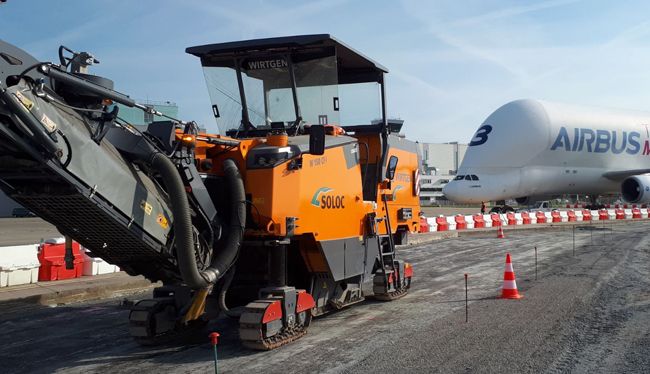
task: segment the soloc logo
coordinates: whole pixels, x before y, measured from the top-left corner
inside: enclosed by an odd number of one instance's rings
[[[323,209],[345,209],[344,200],[345,196],[328,194],[334,189],[326,187],[322,187],[317,190],[313,196],[311,203],[313,206],[320,207]]]
[[[484,124],[486,125],[481,126],[477,131],[469,144],[469,146],[475,146],[483,144],[488,140],[488,134],[492,132],[493,129],[491,125]]]

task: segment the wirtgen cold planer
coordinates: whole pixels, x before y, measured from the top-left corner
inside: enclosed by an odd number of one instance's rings
[[[418,227],[418,157],[415,144],[398,135],[402,123],[386,118],[384,75],[386,69],[328,35],[307,35],[188,47],[187,52],[201,59],[220,135],[202,133],[195,123],[172,119],[151,123],[144,132],[120,118],[119,105],[134,107],[161,118],[165,115],[116,91],[111,80],[87,73],[88,66],[97,62],[92,55],[59,48],[59,64],[37,61],[20,49],[0,41],[0,189],[98,256],[132,274],[163,282],[150,299],[139,301],[130,312],[130,333],[143,345],[164,341],[198,329],[221,312],[239,319],[241,341],[250,348],[271,349],[303,336],[313,317],[363,300],[368,293],[381,300],[392,300],[405,295],[411,284],[412,266],[396,258],[395,244],[403,244]],[[72,264],[72,251],[65,258]]]

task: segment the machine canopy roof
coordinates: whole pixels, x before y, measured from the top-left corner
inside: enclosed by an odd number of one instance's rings
[[[186,52],[201,58],[202,66],[229,67],[235,69],[235,58],[244,62],[253,60],[274,62],[268,58],[290,54],[294,63],[330,56],[337,56],[338,83],[343,84],[370,82],[381,82],[383,74],[389,71],[381,65],[327,34],[316,34],[314,35],[307,35],[258,39],[198,46],[186,48]]]

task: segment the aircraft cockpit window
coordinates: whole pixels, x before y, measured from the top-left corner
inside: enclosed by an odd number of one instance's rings
[[[455,177],[454,180],[463,180],[465,176],[463,175],[459,175]]]
[[[471,180],[476,181],[480,180],[479,179],[478,176],[474,175],[471,175]]]
[[[471,176],[470,175],[466,175],[465,178],[465,180],[472,180]]]

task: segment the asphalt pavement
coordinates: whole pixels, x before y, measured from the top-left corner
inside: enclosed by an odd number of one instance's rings
[[[650,235],[648,222],[630,222],[623,225],[598,224],[575,229],[575,256],[573,252],[573,231],[571,226],[540,230],[506,230],[506,239],[496,239],[492,231],[400,248],[399,254],[414,265],[413,287],[407,296],[394,302],[366,301],[346,309],[314,320],[307,335],[294,343],[269,352],[256,352],[242,348],[238,341],[236,322],[225,318],[215,321],[204,334],[191,341],[160,347],[139,347],[128,335],[127,321],[128,309],[122,305],[122,298],[52,307],[36,305],[19,311],[0,311],[0,329],[4,338],[0,350],[0,366],[5,373],[42,372],[86,373],[91,372],[185,373],[194,372],[213,372],[212,351],[207,338],[207,331],[218,331],[223,335],[219,344],[220,372],[266,373],[449,372],[647,372],[650,367]],[[511,253],[519,291],[525,296],[519,300],[503,300],[498,298],[502,282],[506,251]],[[466,323],[464,273],[468,275],[469,309]],[[144,298],[145,293],[132,298]]]

